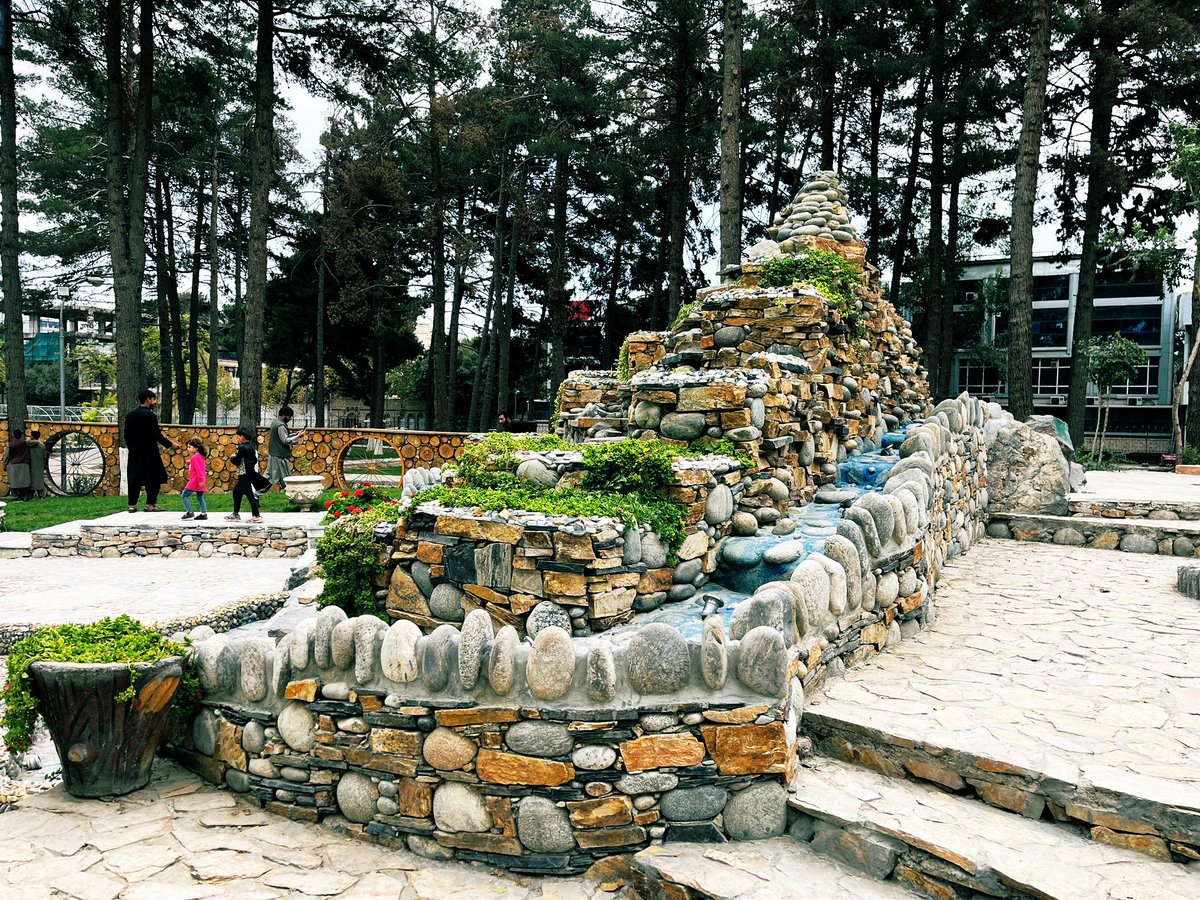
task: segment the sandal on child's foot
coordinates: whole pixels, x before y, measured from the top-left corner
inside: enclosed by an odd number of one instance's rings
[[[224,516],[225,520],[232,521],[241,521],[241,516],[237,513]]]
[[[144,507],[144,512],[164,512],[164,509],[156,505],[148,505]]]
[[[134,506],[130,506],[127,510],[128,513],[136,513],[138,509]]]
[[[253,516],[247,519],[247,523],[254,523],[256,524],[264,522],[261,516]]]
[[[197,521],[207,520],[208,518],[207,513],[200,513],[193,518]]]
[[[180,517],[185,520],[196,518],[195,517],[194,513],[190,512],[186,512]]]

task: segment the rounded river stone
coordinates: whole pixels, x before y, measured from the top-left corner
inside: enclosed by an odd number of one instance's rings
[[[644,535],[641,540],[642,562],[648,568],[660,568],[665,565],[668,557],[668,551],[656,533],[651,532]]]
[[[675,774],[659,772],[644,772],[642,773],[628,774],[620,778],[616,783],[616,789],[627,795],[641,795],[672,790],[678,785],[678,778]]]
[[[520,643],[519,635],[513,626],[505,625],[499,631],[494,639],[488,661],[488,680],[493,691],[502,696],[512,689],[515,678],[517,649]]]
[[[241,689],[249,700],[256,701],[263,699],[267,693],[267,659],[274,649],[274,643],[264,639],[249,639],[240,646],[241,656],[240,663]]]
[[[728,672],[728,660],[725,633],[723,621],[719,615],[712,615],[704,620],[702,635],[700,657],[701,672],[706,685],[713,690],[719,690],[725,686]]]
[[[196,750],[202,755],[207,756],[213,756],[216,750],[217,730],[217,716],[213,711],[205,709],[193,720],[192,737]]]
[[[792,540],[781,542],[769,547],[764,551],[762,559],[768,564],[781,565],[796,561],[805,551],[805,543],[801,540]]]
[[[677,629],[662,623],[653,623],[641,629],[630,641],[626,657],[630,683],[639,694],[662,694],[676,692],[690,681],[690,651],[686,640]]]
[[[449,832],[467,832],[476,833],[488,831],[492,824],[492,818],[486,806],[484,798],[474,787],[458,782],[445,782],[436,789],[433,800],[433,816],[438,829]]]
[[[392,681],[404,683],[416,680],[418,673],[418,666],[416,650],[417,642],[422,636],[419,627],[409,620],[400,619],[389,627],[383,641],[380,653],[381,668],[384,676]]]
[[[472,690],[478,682],[484,649],[494,636],[491,618],[485,610],[477,609],[467,615],[461,633],[458,656],[460,681],[463,689]]]
[[[701,413],[686,413],[674,412],[666,415],[661,419],[660,430],[662,436],[673,440],[690,441],[700,437],[705,428],[705,415]]]
[[[734,500],[732,492],[728,485],[719,484],[710,492],[705,505],[704,520],[711,525],[718,525],[730,519],[734,512]]]
[[[519,840],[524,847],[535,853],[566,853],[575,848],[575,839],[567,811],[545,797],[529,796],[520,801],[517,812],[517,831]]]
[[[425,642],[422,663],[422,672],[426,685],[432,690],[440,690],[445,687],[449,679],[451,667],[450,656],[454,638],[458,636],[458,631],[454,626],[447,624],[439,625]]]
[[[737,679],[748,688],[758,693],[774,697],[782,696],[787,681],[787,652],[783,638],[776,629],[766,625],[756,627],[746,634],[739,644],[737,668]]]
[[[511,725],[505,736],[505,742],[512,751],[523,755],[541,757],[558,757],[568,755],[574,747],[574,740],[566,725],[547,721],[524,720]]]
[[[331,652],[331,645],[333,632],[336,626],[347,619],[345,612],[336,606],[327,606],[318,613],[313,635],[313,648],[315,661],[318,667],[324,669],[330,667],[332,661]]]
[[[559,478],[556,472],[551,469],[539,460],[530,459],[522,462],[518,465],[516,473],[518,477],[542,487],[553,487],[557,482]]]
[[[734,793],[726,805],[722,815],[727,836],[735,840],[762,840],[782,835],[786,827],[787,817],[787,796],[785,788],[777,782],[760,781]]]
[[[454,730],[440,725],[425,738],[422,749],[423,758],[434,768],[446,771],[460,769],[475,758],[478,749],[475,742]]]
[[[560,605],[550,600],[543,600],[530,611],[525,624],[527,633],[532,639],[546,627],[554,626],[571,631],[570,614]]]
[[[242,743],[243,749],[252,754],[260,753],[264,749],[266,742],[265,729],[260,722],[251,719],[244,727],[242,735]]]
[[[662,408],[658,404],[647,401],[642,401],[635,406],[633,414],[634,421],[639,427],[647,429],[657,429],[661,423],[662,415]]]
[[[715,330],[713,337],[714,344],[716,348],[731,347],[735,347],[744,340],[746,332],[741,326],[725,326]]]
[[[354,663],[354,635],[355,619],[349,619],[338,623],[334,628],[331,637],[331,661],[336,669],[349,669]]]
[[[696,576],[702,573],[703,560],[699,558],[694,558],[680,563],[675,569],[672,576],[673,582],[677,584],[683,584],[692,582]]]
[[[443,583],[435,586],[428,602],[430,610],[433,616],[444,620],[458,622],[464,620],[464,612],[462,600],[464,594],[460,589],[449,583]]]
[[[610,701],[616,694],[616,665],[611,644],[607,641],[594,641],[589,648],[586,663],[587,694],[590,699],[601,701]]]
[[[753,536],[757,531],[758,526],[757,519],[750,513],[740,511],[734,513],[732,517],[732,534],[736,536]]]
[[[663,817],[671,821],[689,821],[710,820],[723,811],[728,798],[728,790],[716,785],[705,785],[691,788],[680,788],[667,792],[660,798],[659,807]]]
[[[756,541],[735,538],[722,541],[720,557],[724,563],[737,568],[750,568],[756,565],[761,559],[762,550]]]
[[[574,648],[569,631],[553,624],[542,629],[534,639],[526,664],[526,680],[532,692],[541,699],[552,700],[560,698],[568,692],[572,685],[574,670]]]
[[[307,752],[316,744],[313,730],[315,722],[313,714],[301,702],[292,702],[283,708],[277,719],[277,726],[281,737],[288,746],[299,752]]]
[[[626,530],[624,537],[624,544],[622,554],[622,564],[628,566],[637,565],[642,559],[642,545],[641,534],[639,530],[635,528],[630,528]]]
[[[577,769],[596,771],[607,769],[614,765],[617,757],[617,751],[612,747],[601,745],[585,745],[575,750],[572,756],[572,761]]]
[[[365,824],[371,821],[376,811],[379,798],[379,792],[377,787],[368,776],[355,772],[344,772],[339,780],[336,790],[337,804],[343,815],[352,822]]]

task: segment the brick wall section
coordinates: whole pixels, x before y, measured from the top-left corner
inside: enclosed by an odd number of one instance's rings
[[[388,444],[404,462],[404,468],[440,466],[459,457],[467,435],[456,433],[425,432],[361,429],[321,429],[309,428],[294,448],[294,458],[309,460],[313,474],[323,475],[327,487],[340,483],[342,453],[355,441],[376,438]],[[163,433],[184,448],[177,451],[160,448],[170,480],[166,490],[177,493],[186,484],[189,453],[185,446],[188,439],[198,436],[208,448],[210,490],[232,491],[234,476],[229,460],[234,451],[235,427],[163,425]],[[28,422],[27,429],[36,425],[45,444],[66,431],[80,431],[95,439],[104,456],[105,473],[96,495],[109,496],[118,495],[120,482],[118,431],[115,423],[97,423]],[[259,428],[260,471],[266,469],[267,428]],[[0,466],[0,491],[7,492],[7,476]],[[7,423],[0,419],[0,435],[7,435]]]

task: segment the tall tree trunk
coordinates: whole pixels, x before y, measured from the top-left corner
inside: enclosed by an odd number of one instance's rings
[[[509,205],[509,189],[506,178],[507,149],[501,157],[500,182],[496,216],[493,252],[493,268],[490,288],[499,301],[502,281],[501,269],[504,263],[504,227]],[[500,300],[499,321],[496,331],[498,357],[497,364],[498,371],[497,378],[501,409],[507,409],[507,398],[510,388],[512,311],[506,302]],[[514,209],[512,226],[510,230],[512,245],[511,253],[515,258],[517,234],[516,210]]]
[[[220,326],[218,285],[219,263],[218,249],[219,241],[219,178],[218,163],[220,140],[219,121],[214,128],[211,164],[209,241],[209,315],[208,320],[209,334],[206,403],[206,419],[208,426],[216,425],[218,410],[217,384],[219,371],[219,338]]]
[[[820,17],[817,71],[818,111],[818,124],[821,148],[821,170],[833,170],[835,161],[835,144],[834,137],[836,115],[835,96],[838,59],[834,55],[832,44],[834,39],[839,37],[833,15],[838,0],[826,0],[821,5]]]
[[[868,200],[868,238],[867,259],[878,266],[879,262],[880,230],[880,188],[879,175],[880,149],[886,85],[882,79],[876,77],[871,86],[869,125],[869,156],[870,182]]]
[[[161,373],[160,396],[160,417],[167,422],[183,421],[175,418],[175,404],[174,379],[172,374],[173,352],[175,336],[171,327],[170,305],[168,298],[167,282],[170,276],[166,261],[164,214],[161,167],[155,176],[154,217],[153,233],[154,237],[157,306],[159,319],[159,352]]]
[[[687,180],[688,132],[688,101],[690,94],[690,68],[691,38],[685,13],[681,11],[675,27],[676,35],[670,125],[670,142],[667,162],[668,226],[667,313],[665,325],[669,326],[677,314],[682,303],[686,228],[690,187]]]
[[[614,327],[614,312],[617,307],[624,266],[625,234],[619,227],[615,234],[604,320],[604,336],[605,358],[616,360],[624,335],[618,333]]]
[[[12,0],[0,0],[0,136],[0,269],[3,281],[7,419],[9,428],[24,427],[28,415],[24,355],[22,287],[19,266],[20,251],[16,138],[16,89],[13,59],[14,39],[12,13]]]
[[[446,377],[446,350],[445,321],[446,291],[446,228],[442,179],[438,103],[438,72],[436,52],[428,58],[427,96],[429,108],[428,118],[432,233],[431,238],[432,298],[433,310],[432,331],[428,372],[432,382],[433,424],[437,430],[448,430],[449,402]],[[437,46],[435,3],[430,0],[430,43],[433,48]]]
[[[1072,333],[1071,377],[1068,401],[1068,425],[1072,442],[1078,446],[1083,442],[1088,380],[1087,365],[1084,351],[1091,338],[1099,239],[1104,210],[1108,202],[1111,188],[1110,163],[1109,159],[1113,112],[1119,86],[1117,50],[1117,40],[1112,19],[1112,9],[1116,0],[1104,0],[1097,43],[1091,55],[1093,71],[1089,103],[1091,115],[1087,188],[1076,305]]]
[[[257,0],[257,22],[255,84],[255,113],[251,155],[250,228],[248,246],[248,283],[245,301],[245,336],[244,357],[240,361],[240,425],[256,429],[261,418],[263,335],[268,254],[267,233],[270,194],[273,176],[274,127],[273,0]]]
[[[493,282],[489,290],[481,331],[476,346],[476,363],[473,375],[471,397],[468,414],[468,432],[478,432],[483,430],[482,423],[483,392],[485,381],[485,373],[490,351],[493,313],[496,298],[498,294],[497,277],[495,270],[497,263],[493,259]]]
[[[549,289],[547,293],[548,308],[546,312],[549,324],[550,344],[550,396],[555,397],[566,374],[565,347],[567,316],[567,229],[569,168],[570,164],[568,154],[563,150],[556,154],[553,181],[553,201]],[[513,288],[510,275],[509,289]]]
[[[244,357],[244,340],[245,336],[243,278],[243,247],[246,243],[244,237],[245,205],[245,192],[242,184],[239,180],[236,196],[235,211],[235,220],[232,224],[234,268],[234,310],[233,321],[235,333],[235,351],[239,364]]]
[[[465,192],[460,192],[457,202],[454,272],[451,296],[451,311],[449,323],[446,372],[448,407],[447,427],[452,430],[457,428],[458,419],[457,400],[457,380],[458,368],[460,315],[466,287],[465,281],[468,264],[466,211],[467,199]]]
[[[925,364],[935,400],[943,399],[944,394],[939,392],[946,353],[946,345],[951,343],[952,323],[942,316],[942,293],[944,238],[945,137],[946,75],[941,62],[944,54],[946,21],[944,0],[935,1],[935,19],[931,56],[936,62],[933,74],[933,94],[930,121],[930,153],[929,196],[930,216],[927,255],[927,279],[925,288],[926,347]]]
[[[947,220],[947,240],[942,261],[942,273],[940,281],[940,316],[945,324],[944,331],[943,363],[937,387],[938,396],[949,397],[957,347],[954,334],[954,297],[958,271],[957,261],[960,225],[961,161],[965,127],[965,121],[960,103],[955,123],[949,170],[950,193]]]
[[[1194,367],[1190,373],[1190,378],[1185,379],[1188,385],[1188,407],[1186,417],[1186,443],[1200,449],[1200,367]],[[1194,346],[1200,346],[1200,228],[1195,233],[1197,252],[1193,269],[1193,284],[1191,326],[1191,336]]]
[[[185,403],[181,411],[181,421],[185,424],[194,424],[198,401],[200,348],[199,341],[200,299],[200,270],[203,260],[202,254],[206,200],[202,180],[198,180],[196,218],[194,229],[191,280],[191,291],[189,299],[188,341],[189,357],[188,361],[189,375],[187,387],[184,393]]]
[[[321,196],[321,228],[317,267],[316,351],[315,355],[314,388],[315,422],[317,428],[325,427],[325,336],[326,276],[327,185],[328,175],[328,158],[326,154],[322,177]]]
[[[382,428],[385,405],[386,383],[385,346],[386,326],[383,320],[383,304],[381,298],[376,297],[373,304],[376,308],[372,319],[373,353],[370,418],[372,428]]]
[[[121,0],[107,0],[104,13],[105,101],[107,154],[106,177],[110,245],[114,282],[114,321],[117,378],[118,426],[123,432],[123,414],[137,406],[137,395],[144,387],[144,366],[141,333],[141,296],[145,259],[144,223],[153,73],[153,0],[139,0],[137,86],[136,102],[130,97],[131,89],[126,79],[124,58],[125,14]],[[132,146],[128,129],[131,117],[133,124]]]
[[[742,178],[740,158],[740,126],[742,83],[742,0],[724,0],[722,116],[720,130],[721,155],[720,160],[720,268],[739,264],[741,259],[742,205]]]
[[[168,173],[164,169],[156,181],[156,192],[161,190],[163,201],[163,214],[165,218],[165,240],[161,264],[165,273],[163,285],[166,297],[170,324],[170,339],[171,355],[178,406],[182,406],[187,383],[181,303],[178,287],[178,275],[176,262],[173,196]],[[181,415],[178,421],[184,421]]]
[[[901,199],[901,209],[893,253],[890,290],[887,299],[896,306],[900,306],[900,291],[914,214],[914,206],[921,160],[921,147],[929,74],[928,68],[923,70],[919,79],[914,102],[914,117],[907,176]]]
[[[1050,39],[1050,0],[1034,0],[1028,68],[1022,111],[1022,123],[1014,175],[1014,194],[1011,224],[1011,251],[1009,293],[1008,401],[1010,410],[1019,422],[1033,415],[1032,371],[1033,229],[1048,74]]]

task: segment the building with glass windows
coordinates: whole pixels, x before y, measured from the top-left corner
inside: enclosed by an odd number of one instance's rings
[[[1127,269],[1108,269],[1098,272],[1093,319],[1093,336],[1102,337],[1119,333],[1143,346],[1148,359],[1133,379],[1114,388],[1109,429],[1115,438],[1106,445],[1132,453],[1161,453],[1170,450],[1172,390],[1177,370],[1182,368],[1182,345],[1175,347],[1177,329],[1181,340],[1189,339],[1191,283],[1173,288]],[[973,260],[962,266],[956,288],[955,321],[956,360],[951,382],[954,394],[963,390],[1007,404],[1007,388],[1003,348],[1007,347],[1009,259],[1003,258]],[[1074,321],[1080,261],[1077,256],[1037,256],[1034,261],[1032,385],[1036,412],[1065,417],[1070,377],[1071,334]],[[1094,425],[1097,396],[1094,386],[1089,398],[1088,431]]]

